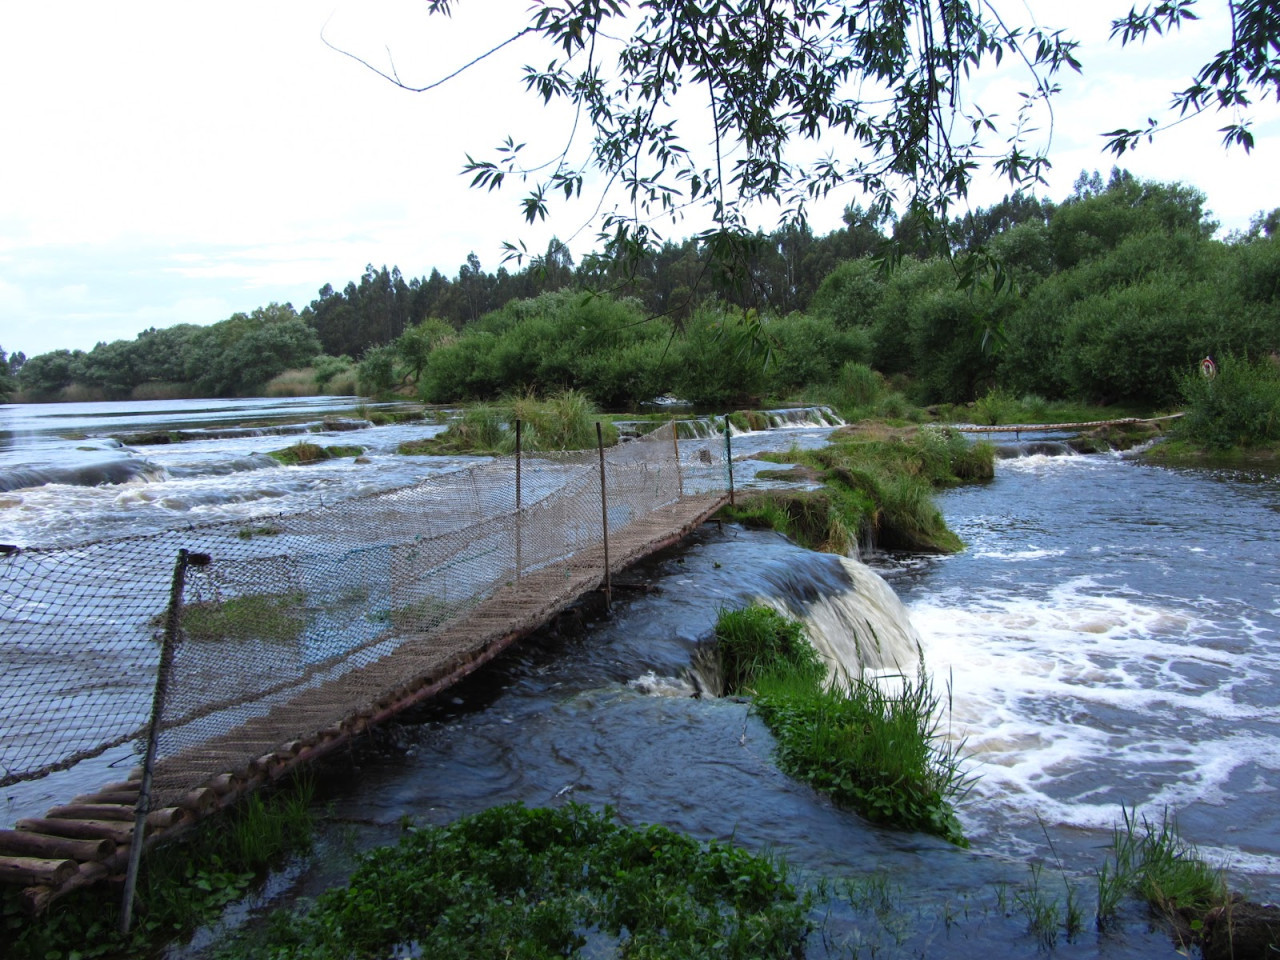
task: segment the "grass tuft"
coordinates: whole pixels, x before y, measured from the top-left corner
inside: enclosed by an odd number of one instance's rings
[[[726,693],[752,693],[755,707],[776,738],[779,768],[875,822],[932,833],[962,846],[967,844],[952,804],[967,792],[969,781],[960,769],[959,748],[944,741],[938,726],[942,703],[923,671],[916,678],[898,677],[891,692],[883,682],[848,677],[844,683],[828,683],[826,668],[804,635],[802,625],[760,605],[737,611],[722,611],[716,625],[717,648]]]

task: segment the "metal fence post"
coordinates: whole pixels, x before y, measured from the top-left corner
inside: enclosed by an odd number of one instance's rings
[[[672,431],[673,443],[678,491],[678,496],[682,499],[684,495],[682,471],[680,461],[680,452],[678,442],[678,429],[676,419],[673,417],[670,423]]]
[[[515,551],[515,578],[518,582],[522,575],[522,552],[521,529],[522,491],[521,484],[522,440],[522,423],[521,419],[515,419]]]
[[[724,428],[726,451],[729,500],[730,506],[735,506],[735,499],[733,469],[733,460],[731,442],[731,432],[729,419],[727,415],[724,419]]]
[[[127,934],[131,926],[133,904],[145,835],[146,822],[150,809],[150,797],[156,757],[160,723],[166,698],[177,641],[186,570],[188,566],[204,566],[210,561],[207,554],[191,554],[185,549],[180,549],[174,569],[149,724],[141,785],[135,813],[134,829],[130,839],[130,854],[125,880],[119,926],[120,934]]]
[[[606,612],[611,612],[611,577],[609,553],[609,530],[605,465],[602,428],[601,423],[597,420],[596,425],[600,470],[604,565],[604,588]]]

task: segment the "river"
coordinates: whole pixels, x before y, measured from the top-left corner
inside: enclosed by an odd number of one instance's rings
[[[797,879],[819,891],[808,957],[1032,955],[1042,949],[1023,908],[1033,863],[1042,863],[1041,888],[1061,900],[1071,884],[1091,916],[1094,874],[1124,806],[1158,819],[1167,807],[1204,856],[1225,866],[1232,886],[1265,901],[1280,896],[1280,546],[1280,482],[1273,476],[1156,468],[1117,456],[1031,456],[1000,460],[994,482],[943,492],[938,503],[968,548],[952,557],[884,556],[868,558],[905,602],[935,684],[950,691],[949,735],[962,742],[976,785],[958,810],[972,847],[964,851],[930,837],[872,827],[774,769],[768,732],[743,702],[692,697],[688,666],[709,634],[718,609],[760,597],[803,614],[853,587],[838,558],[806,552],[771,533],[709,523],[685,543],[638,566],[624,578],[648,592],[621,590],[613,618],[535,637],[435,702],[319,772],[325,826],[315,852],[274,877],[261,897],[228,913],[234,923],[259,906],[289,903],[342,879],[356,850],[395,838],[402,816],[439,823],[502,802],[611,804],[625,823],[662,823],[704,838],[725,838],[785,858]],[[170,512],[242,510],[246,504],[169,506],[141,494],[170,482],[187,443],[132,454],[160,463],[169,475],[83,490],[104,500],[105,530],[150,526]],[[1120,958],[1171,955],[1168,937],[1131,902],[1118,929],[1058,939],[1063,955]],[[56,507],[53,488],[10,491],[0,505],[8,542],[34,542],[36,511],[74,519],[78,506]],[[343,490],[353,466],[330,464],[306,478],[264,465],[253,484],[285,491],[271,501]],[[734,438],[742,450],[819,443],[827,431],[812,427]],[[369,448],[392,469],[409,469],[368,429]],[[221,934],[211,929],[174,955],[196,955]],[[364,443],[354,431],[333,442]]]

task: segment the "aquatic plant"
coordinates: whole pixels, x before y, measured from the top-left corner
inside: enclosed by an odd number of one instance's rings
[[[251,594],[186,604],[181,609],[181,627],[186,639],[205,642],[250,637],[279,642],[296,641],[305,627],[304,594],[299,591],[288,591],[281,593]]]
[[[842,682],[828,682],[826,670],[805,637],[801,623],[757,604],[742,611],[722,611],[717,621],[716,636],[726,693],[752,694],[753,705],[775,737],[778,767],[875,822],[933,833],[959,845],[968,845],[951,804],[966,793],[970,781],[960,768],[959,747],[945,741],[938,726],[942,703],[922,669],[917,678],[895,677],[892,691],[886,682],[846,676]]]
[[[808,548],[851,554],[859,543],[871,543],[882,548],[951,553],[963,547],[958,537],[948,528],[932,500],[931,489],[990,479],[994,474],[994,448],[988,443],[971,444],[956,431],[934,428],[876,432],[860,427],[838,431],[830,445],[820,450],[761,455],[761,459],[805,465],[816,471],[823,481],[822,491],[769,491],[747,494],[736,508],[725,511],[725,517],[751,525],[773,527]]]
[[[661,826],[630,828],[616,823],[609,808],[597,813],[575,804],[560,810],[526,808],[519,804],[495,807],[444,826],[409,827],[397,844],[366,854],[347,885],[321,894],[308,912],[276,914],[261,935],[243,935],[220,951],[223,957],[321,960],[352,957],[399,955],[405,950],[439,959],[507,956],[528,957],[569,956],[586,947],[592,956],[759,958],[797,956],[807,930],[807,903],[797,898],[780,864],[726,843],[698,841]]]
[[[1122,806],[1122,824],[1114,828],[1109,858],[1098,871],[1098,925],[1104,926],[1115,918],[1120,900],[1127,894],[1136,894],[1160,914],[1171,920],[1181,916],[1194,930],[1205,914],[1227,902],[1229,896],[1221,870],[1210,865],[1200,857],[1194,845],[1180,837],[1176,818],[1166,809],[1158,824]]]
[[[363,446],[351,445],[322,446],[306,441],[299,441],[286,448],[275,451],[269,451],[268,455],[282,464],[291,466],[315,463],[340,458],[361,456],[364,452]]]
[[[402,443],[397,450],[403,455],[430,454],[508,454],[514,452],[516,440],[514,425],[516,420],[522,421],[521,447],[525,452],[591,449],[597,446],[596,421],[602,422],[604,444],[613,446],[618,440],[617,428],[604,417],[585,394],[570,390],[542,399],[532,396],[523,396],[496,403],[475,404],[466,408],[460,417],[452,422],[444,433],[432,438]]]

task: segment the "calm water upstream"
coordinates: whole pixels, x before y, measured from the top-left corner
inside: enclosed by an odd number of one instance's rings
[[[1061,900],[1070,882],[1092,915],[1093,876],[1123,804],[1159,818],[1164,807],[1176,811],[1183,834],[1228,869],[1232,885],[1266,901],[1280,891],[1280,479],[1152,468],[1114,457],[1026,457],[1000,461],[995,482],[941,494],[940,507],[969,548],[952,558],[878,557],[874,564],[904,600],[935,682],[952,690],[951,736],[963,739],[976,786],[959,810],[973,848],[963,851],[928,837],[874,828],[777,772],[771,760],[771,737],[745,703],[692,697],[688,666],[710,633],[718,609],[759,597],[831,624],[876,592],[834,557],[802,551],[773,534],[714,524],[624,577],[654,592],[622,591],[612,619],[533,639],[432,705],[320,772],[326,826],[315,854],[273,878],[260,902],[232,910],[229,922],[240,922],[254,906],[289,903],[345,878],[356,849],[395,839],[402,816],[439,823],[502,802],[611,804],[625,823],[662,823],[704,838],[727,838],[786,859],[795,877],[820,891],[808,956],[1032,957],[1041,949],[1020,906],[1034,860],[1046,862],[1041,887]],[[357,430],[328,441],[369,445],[371,465],[325,464],[296,473],[271,465],[219,473],[220,465],[262,451],[262,437],[142,448],[111,455],[147,459],[164,472],[105,487],[55,484],[0,493],[4,542],[40,543],[59,517],[78,531],[145,529],[167,517],[258,509],[324,491],[326,498],[384,482],[382,472],[449,469],[448,463],[396,461],[391,439],[405,427]],[[1133,904],[1120,931],[1058,939],[1058,954],[1110,958],[1171,956],[1174,949]],[[820,442],[826,431],[799,429],[735,438],[735,452]],[[40,462],[54,468],[96,442],[80,440]],[[178,955],[195,956],[221,933],[207,930]],[[0,468],[23,467],[17,443],[11,443]],[[179,475],[198,455],[211,467]]]

